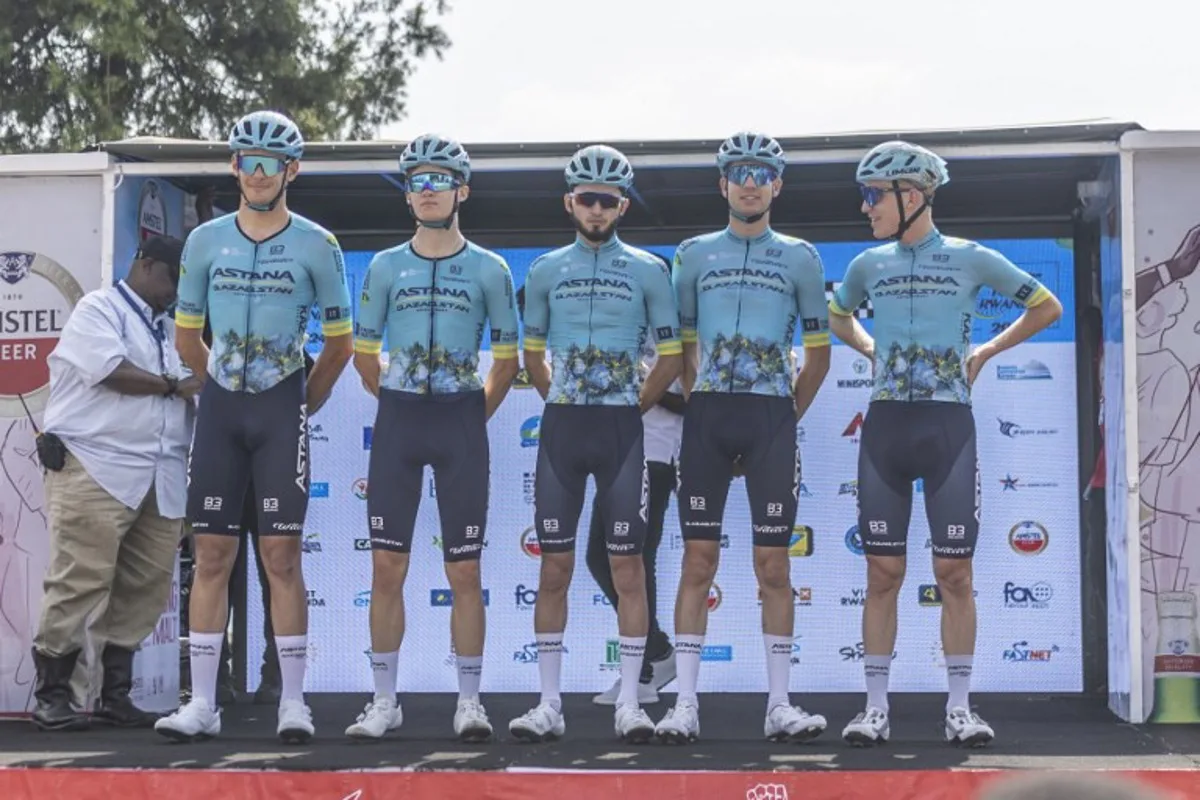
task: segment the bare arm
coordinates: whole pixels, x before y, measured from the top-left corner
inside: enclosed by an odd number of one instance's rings
[[[678,377],[683,367],[683,355],[660,355],[643,384],[639,405],[643,414],[656,405],[667,389]]]
[[[829,370],[831,354],[831,345],[804,347],[804,362],[795,380],[794,391],[797,419],[802,418],[807,411],[818,392]]]
[[[317,413],[327,400],[334,386],[353,354],[353,340],[351,332],[336,336],[327,336],[311,372],[308,377],[306,387],[306,395],[307,411],[309,415]]]
[[[490,419],[503,401],[511,387],[520,367],[519,360],[514,358],[494,359],[486,379],[484,388],[485,396],[486,419]]]
[[[142,396],[163,396],[167,393],[168,385],[164,378],[137,367],[127,360],[122,360],[120,364],[105,378],[100,383],[106,387],[125,395]]]
[[[532,384],[544,400],[548,397],[551,378],[551,370],[545,358],[545,350],[531,350],[527,349],[524,351],[525,357],[525,366]]]
[[[853,315],[847,316],[835,313],[829,313],[829,320],[830,329],[838,339],[872,361],[874,357],[874,341]],[[809,352],[806,348],[806,365]]]
[[[202,329],[177,326],[175,338],[177,352],[184,363],[196,378],[203,382],[206,378],[209,355],[209,349],[204,343]]]
[[[695,342],[683,342],[683,354],[682,385],[685,400],[690,396],[698,371],[699,357],[699,344]]]
[[[381,374],[380,356],[376,353],[355,352],[353,358],[354,368],[360,376],[364,387],[373,396],[378,397]]]

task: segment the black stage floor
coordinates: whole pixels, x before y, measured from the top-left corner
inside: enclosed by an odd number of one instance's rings
[[[997,740],[986,749],[962,750],[940,740],[944,695],[897,695],[891,700],[892,741],[884,747],[866,750],[850,748],[840,740],[840,730],[861,705],[862,695],[813,695],[802,698],[808,708],[827,717],[830,727],[821,738],[807,745],[774,745],[762,737],[765,696],[728,694],[701,696],[702,741],[690,746],[624,745],[613,736],[612,709],[592,705],[589,696],[569,695],[563,699],[568,731],[561,742],[538,745],[521,744],[507,734],[507,721],[531,707],[535,695],[485,695],[483,699],[499,736],[489,745],[464,745],[451,735],[454,695],[403,695],[404,726],[380,742],[354,743],[342,734],[368,699],[366,695],[309,695],[318,736],[305,747],[286,747],[274,736],[275,707],[240,704],[225,708],[220,738],[191,745],[172,744],[150,731],[95,730],[72,733],[41,733],[27,720],[0,720],[0,767],[325,770],[399,769],[450,770],[917,770],[959,768],[992,769],[1200,769],[1200,726],[1134,726],[1118,721],[1099,699],[1037,695],[972,695],[975,708],[997,731]],[[662,702],[647,709],[653,719],[659,719],[675,696],[665,694]]]

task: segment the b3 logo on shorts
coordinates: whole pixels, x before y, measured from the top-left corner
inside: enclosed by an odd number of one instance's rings
[[[279,500],[276,498],[263,498],[263,511],[267,513],[277,513],[279,510]]]
[[[384,530],[384,518],[381,516],[370,516],[370,528],[373,530]]]
[[[480,538],[480,526],[469,525],[465,529],[465,538],[468,540],[474,540]]]
[[[613,528],[614,535],[619,537],[628,536],[630,532],[630,526],[628,522],[615,522]]]
[[[689,505],[691,510],[696,511],[702,511],[706,510],[706,504],[704,496],[691,496],[689,499]]]
[[[543,532],[548,533],[557,533],[559,530],[559,521],[556,519],[545,519],[543,522]]]
[[[952,524],[947,526],[947,538],[951,540],[961,540],[965,539],[965,525],[956,525]]]
[[[767,503],[767,517],[781,517],[783,513],[783,507],[781,503]]]
[[[218,511],[222,510],[223,500],[221,497],[205,497],[203,503],[203,507],[205,511]]]

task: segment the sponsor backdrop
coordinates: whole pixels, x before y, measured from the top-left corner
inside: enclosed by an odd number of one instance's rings
[[[1196,335],[1200,327],[1200,212],[1191,200],[1200,177],[1200,151],[1150,152],[1135,155],[1134,189],[1138,218],[1134,245],[1136,256],[1136,362],[1138,393],[1139,520],[1141,551],[1141,624],[1142,686],[1143,714],[1153,723],[1200,723],[1200,630],[1197,626],[1197,596],[1200,591],[1200,504],[1196,490],[1200,475],[1200,346]]]
[[[983,514],[976,572],[980,624],[974,686],[983,691],[1077,691],[1081,689],[1073,265],[1069,241],[988,241],[1047,284],[1066,306],[1061,321],[1033,341],[988,363],[975,388],[975,416],[979,434]],[[830,375],[796,433],[805,461],[799,516],[791,550],[797,616],[791,688],[801,691],[856,691],[862,688],[860,626],[866,570],[856,526],[856,467],[860,428],[869,397],[870,364],[848,348],[835,344]],[[312,484],[304,556],[310,608],[309,691],[369,691],[372,679],[367,657],[371,574],[365,499],[375,404],[349,368],[326,408],[312,419]],[[490,423],[491,501],[482,568],[489,619],[483,685],[485,691],[534,691],[537,683],[532,611],[538,588],[538,550],[533,527],[533,486],[542,402],[533,389],[515,387]],[[760,691],[766,683],[744,482],[736,480],[727,506],[721,565],[709,599],[710,617],[700,684],[701,691]],[[427,472],[406,593],[407,631],[401,654],[400,691],[451,691],[457,687],[449,632],[451,597],[441,563],[435,483]],[[912,556],[900,606],[900,628],[892,684],[899,691],[941,691],[946,684],[940,651],[938,593],[933,581],[921,485],[916,485],[909,548]],[[564,691],[595,691],[617,678],[616,617],[591,580],[581,560],[571,592],[563,680]],[[672,500],[659,559],[658,616],[669,633],[682,553],[677,512]],[[986,289],[979,297],[975,341],[988,339],[1020,314],[1014,305]],[[830,291],[864,243],[820,245]],[[260,603],[250,602],[248,663],[262,656]],[[504,250],[519,288],[537,250]],[[353,298],[372,254],[362,252],[346,254]],[[321,346],[314,318],[311,348]],[[670,258],[673,246],[650,248]],[[858,312],[870,331],[870,310]]]

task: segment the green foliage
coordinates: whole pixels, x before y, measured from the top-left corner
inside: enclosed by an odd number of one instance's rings
[[[293,116],[309,140],[366,138],[381,126],[403,118],[406,110],[406,85],[421,59],[431,55],[440,59],[451,42],[434,18],[449,11],[445,0],[53,0],[0,0],[0,77],[0,152],[79,150],[96,142],[134,136],[224,139],[234,120],[255,108],[273,108]]]

